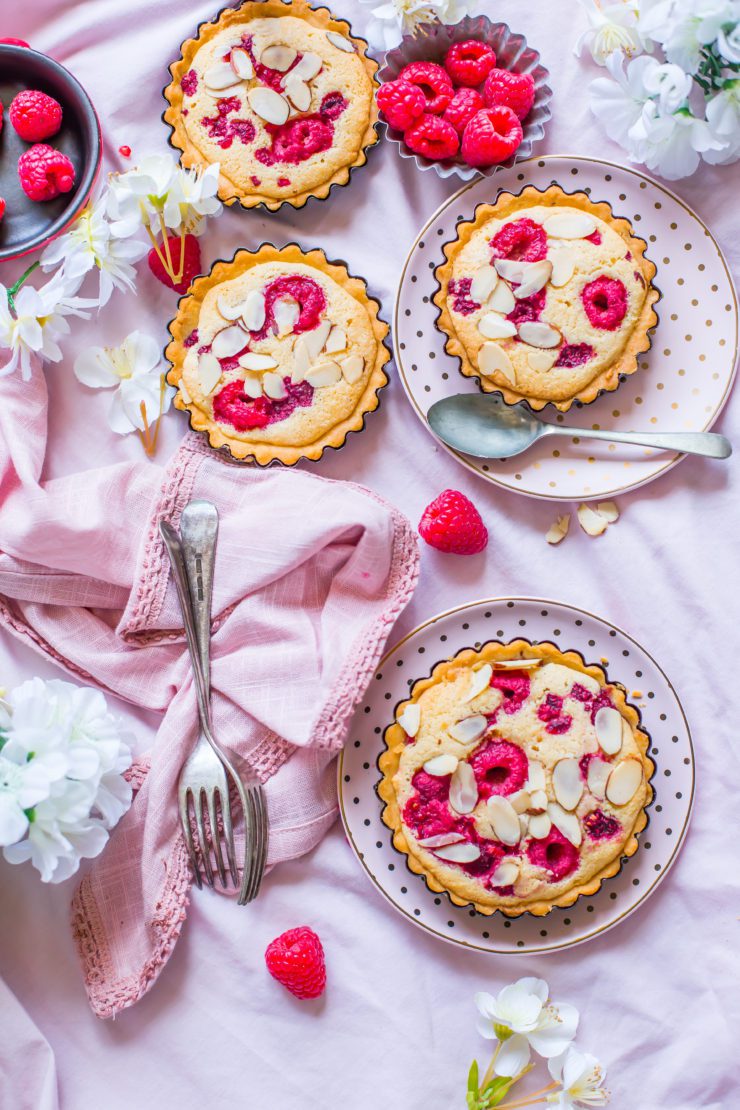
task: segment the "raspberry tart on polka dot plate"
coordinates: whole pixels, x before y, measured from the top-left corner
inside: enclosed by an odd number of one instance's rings
[[[163,92],[169,104],[163,117],[172,129],[171,140],[184,167],[220,164],[219,195],[226,205],[238,203],[247,209],[261,204],[273,211],[285,203],[299,208],[312,196],[326,199],[333,185],[347,185],[352,169],[365,163],[368,149],[377,142],[375,93],[377,64],[366,55],[366,42],[352,35],[349,23],[334,18],[327,8],[312,8],[302,0],[265,0],[225,9],[214,22],[201,25],[195,37],[183,43],[181,57],[169,67],[173,79]]]

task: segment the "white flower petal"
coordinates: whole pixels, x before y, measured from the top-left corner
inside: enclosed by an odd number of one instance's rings
[[[530,1058],[530,1048],[527,1038],[520,1034],[515,1034],[502,1043],[494,1065],[495,1073],[500,1076],[513,1077],[517,1076],[528,1063]]]

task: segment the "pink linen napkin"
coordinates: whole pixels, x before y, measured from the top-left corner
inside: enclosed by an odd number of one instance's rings
[[[95,861],[73,896],[73,925],[91,1007],[106,1018],[135,1003],[155,982],[179,937],[188,903],[189,869],[175,804],[177,776],[198,727],[195,700],[177,601],[157,523],[163,516],[175,522],[189,499],[204,497],[218,504],[220,527],[215,580],[212,660],[215,731],[221,741],[247,760],[265,785],[271,830],[268,865],[308,852],[333,822],[337,809],[332,758],[343,742],[349,719],[372,674],[392,624],[409,599],[419,573],[416,538],[406,518],[367,490],[298,471],[252,469],[226,463],[190,432],[166,469],[145,460],[106,466],[41,482],[47,434],[47,397],[44,376],[37,371],[31,382],[4,379],[0,409],[0,623],[77,677],[163,716],[148,762],[133,770],[138,793],[102,856]]]

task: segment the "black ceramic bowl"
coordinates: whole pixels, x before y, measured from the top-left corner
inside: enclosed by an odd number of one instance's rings
[[[45,55],[24,47],[0,44],[0,98],[4,111],[3,126],[0,135],[0,196],[6,200],[5,214],[0,223],[0,261],[11,259],[40,248],[65,229],[85,206],[98,173],[102,156],[102,140],[99,122],[89,97],[77,80],[62,66]],[[22,191],[17,170],[18,157],[31,145],[18,136],[7,117],[10,104],[16,93],[29,88],[38,89],[54,97],[62,107],[63,119],[60,131],[45,141],[61,151],[72,161],[76,172],[75,184],[71,191],[47,202],[33,202]]]

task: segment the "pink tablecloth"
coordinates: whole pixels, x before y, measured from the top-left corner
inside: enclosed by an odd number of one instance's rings
[[[475,499],[491,529],[486,556],[464,561],[424,551],[421,586],[397,628],[399,636],[431,613],[479,595],[536,593],[585,606],[627,628],[657,657],[678,688],[693,728],[699,763],[698,797],[692,830],[676,868],[648,904],[617,930],[569,953],[534,959],[500,959],[449,948],[395,916],[367,882],[337,826],[312,855],[274,870],[258,903],[244,911],[206,894],[197,898],[173,959],[152,994],[111,1024],[98,1021],[87,1005],[68,926],[70,886],[43,887],[31,870],[0,864],[0,972],[10,990],[0,992],[0,1021],[24,1030],[26,1068],[13,1070],[0,1042],[1,1110],[112,1110],[247,1106],[256,1110],[323,1110],[341,1105],[355,1110],[444,1110],[461,1107],[468,1062],[487,1048],[475,1032],[471,995],[527,973],[547,977],[555,995],[582,1008],[583,1044],[606,1062],[617,1110],[730,1110],[737,1105],[738,1071],[735,1033],[740,1014],[736,983],[740,895],[736,852],[738,763],[732,682],[738,648],[736,584],[740,539],[737,467],[687,460],[656,484],[620,499],[623,519],[598,542],[578,533],[557,550],[543,543],[554,507],[498,492],[459,467],[426,436],[394,380],[380,411],[341,453],[324,457],[320,473],[357,480],[387,497],[414,518],[444,486],[457,486]],[[162,148],[165,136],[159,117],[166,64],[194,26],[214,13],[210,3],[39,0],[35,5],[15,5],[1,32],[25,38],[71,67],[94,96],[106,134],[108,168],[123,165],[116,148],[125,142],[137,156]],[[399,269],[418,226],[455,187],[430,173],[420,174],[389,148],[377,151],[349,188],[292,216],[225,214],[204,242],[205,262],[269,239],[320,245],[367,277],[389,316]],[[80,388],[70,372],[73,356],[83,343],[119,341],[134,325],[161,335],[174,302],[171,294],[144,275],[138,300],[116,294],[113,308],[66,343],[67,361],[48,371],[53,410],[48,476],[139,454],[136,439],[114,440],[103,421],[104,399]],[[621,157],[593,124],[582,96],[589,70],[570,51],[582,16],[576,4],[501,0],[494,13],[528,35],[553,73],[556,113],[543,150]],[[297,1003],[266,976],[261,955],[272,936],[304,920],[319,930],[327,950],[331,987],[317,1006]],[[677,190],[711,225],[738,275],[740,260],[736,215],[740,168],[704,170]],[[8,638],[0,641],[0,685],[54,669]],[[160,461],[173,451],[185,425],[174,412],[166,419]],[[732,398],[719,426],[740,445],[740,400]],[[156,721],[143,714],[132,719],[142,750],[148,746]],[[335,8],[362,28],[366,12],[353,0],[336,0]],[[5,265],[0,280],[8,281],[20,270]]]

